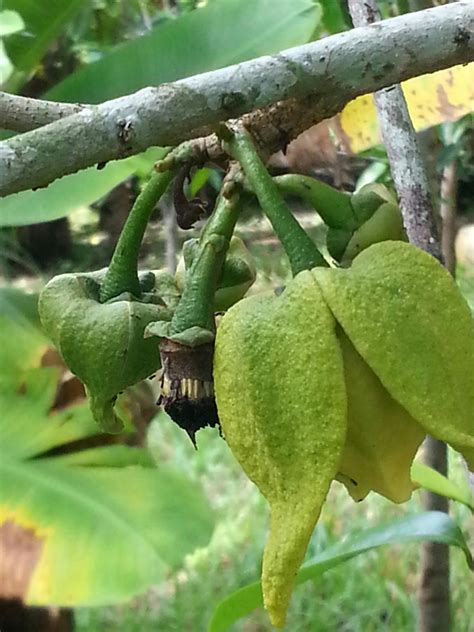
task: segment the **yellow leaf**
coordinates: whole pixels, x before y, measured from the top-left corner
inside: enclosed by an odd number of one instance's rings
[[[421,427],[397,401],[391,397],[378,378],[358,353],[341,328],[337,333],[343,354],[348,402],[348,420],[346,441],[339,469],[338,480],[343,483],[354,500],[360,501],[372,490],[397,503],[406,502],[411,496],[413,486],[410,476],[410,468],[418,448],[426,434]]]
[[[461,65],[411,79],[402,84],[409,110],[415,129],[419,131],[447,121],[454,121],[474,110],[474,62],[466,65]],[[373,95],[363,95],[350,102],[336,119],[336,126],[340,137],[346,149],[355,153],[363,151],[381,142],[380,132],[376,112]]]

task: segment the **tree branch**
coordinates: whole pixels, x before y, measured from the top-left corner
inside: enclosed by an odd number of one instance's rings
[[[333,114],[355,97],[412,77],[474,60],[474,2],[462,1],[456,3],[394,18],[385,22],[339,34],[271,56],[264,57],[154,88],[146,88],[134,94],[107,102],[19,136],[0,142],[0,196],[27,189],[45,186],[57,178],[84,168],[140,152],[152,145],[175,145],[186,139],[209,133],[218,122],[240,116],[257,108],[264,108],[281,100],[294,99],[292,103],[270,108],[278,132],[281,118],[290,106],[293,121],[300,104],[306,127]],[[302,128],[298,122],[279,134],[279,147],[285,146]]]
[[[26,97],[0,92],[0,129],[9,130],[19,132],[24,132],[32,130],[83,110],[85,106],[78,104],[61,103]]]

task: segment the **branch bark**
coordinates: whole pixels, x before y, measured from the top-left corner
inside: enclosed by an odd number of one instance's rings
[[[339,34],[268,57],[261,58],[154,88],[147,88],[134,94],[84,109],[76,114],[0,143],[0,195],[4,196],[21,190],[45,186],[57,178],[84,168],[137,153],[152,145],[175,145],[187,139],[208,134],[219,121],[238,117],[255,109],[269,106],[275,130],[274,139],[283,147],[306,127],[334,114],[355,97],[412,77],[474,60],[474,2],[461,1],[456,3],[394,18],[381,23]],[[264,113],[264,120],[268,123],[268,113]]]
[[[65,117],[80,112],[86,107],[80,104],[61,103],[26,97],[0,92],[0,129],[9,130],[19,132],[25,132],[38,128]]]
[[[432,542],[423,542],[422,549],[418,590],[419,632],[447,632],[451,631],[450,584],[450,558],[448,545]],[[427,465],[446,476],[448,472],[447,448],[444,443],[428,435],[423,446],[423,461]],[[449,506],[447,498],[443,497],[431,492],[425,491],[423,497],[423,502],[425,510],[429,511],[433,510],[448,513]]]

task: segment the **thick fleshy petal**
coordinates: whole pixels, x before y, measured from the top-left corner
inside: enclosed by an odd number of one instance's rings
[[[344,484],[355,501],[361,500],[372,490],[397,503],[405,502],[410,498],[413,488],[410,476],[410,469],[418,448],[426,433],[401,405],[393,399],[370,368],[358,353],[343,331],[339,330],[338,335],[343,353],[348,403],[348,422],[346,442],[338,476],[338,480]]]
[[[144,339],[144,328],[152,321],[170,317],[167,309],[161,305],[128,300],[118,300],[103,304],[91,296],[90,285],[101,273],[59,275],[52,279],[43,290],[40,297],[39,310],[43,328],[50,336],[71,371],[86,385],[94,417],[104,430],[110,432],[119,431],[122,426],[120,419],[114,413],[114,404],[118,394],[126,388],[151,375],[160,367],[159,347],[153,339]]]
[[[303,559],[308,543],[331,483],[338,469],[346,431],[346,399],[341,351],[335,332],[335,322],[311,273],[302,271],[289,285],[281,296],[261,296],[244,299],[231,308],[223,318],[217,332],[214,371],[215,388],[218,411],[225,437],[232,451],[246,472],[270,503],[271,511],[270,535],[265,549],[262,576],[264,602],[274,625],[283,626],[295,575]]]
[[[329,307],[358,352],[371,368],[394,399],[402,405],[427,433],[447,442],[464,455],[470,467],[474,469],[474,326],[469,308],[449,274],[434,258],[411,245],[400,242],[384,242],[372,246],[360,254],[349,270],[330,270],[316,269],[311,272],[319,283]]]

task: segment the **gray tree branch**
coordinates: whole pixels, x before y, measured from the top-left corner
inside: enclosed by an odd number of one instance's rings
[[[9,130],[19,132],[24,132],[32,130],[83,110],[85,106],[78,104],[62,103],[26,97],[0,92],[0,129]]]
[[[0,142],[0,196],[31,188],[45,186],[57,178],[90,166],[137,153],[153,145],[175,145],[187,139],[209,133],[217,123],[287,99],[294,99],[290,106],[296,124],[280,133],[280,147],[302,131],[297,114],[300,101],[306,127],[341,110],[351,98],[418,75],[474,60],[474,2],[462,1],[457,3],[399,17],[381,23],[339,34],[271,56],[264,57],[155,88],[146,88],[134,94],[84,109],[78,113],[22,135]],[[284,108],[273,107],[274,125],[277,129]]]

